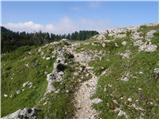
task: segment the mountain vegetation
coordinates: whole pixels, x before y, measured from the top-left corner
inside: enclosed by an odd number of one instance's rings
[[[99,34],[96,32],[76,32],[73,34],[61,38],[55,37],[55,40],[48,41],[53,34],[49,35],[45,33],[16,33],[3,28],[5,32],[2,36],[2,45],[4,54],[1,57],[2,74],[1,87],[1,116],[4,118],[28,118],[49,119],[85,118],[120,119],[158,119],[159,117],[159,37],[159,24],[146,24],[146,25],[127,27],[109,30]],[[62,38],[68,38],[66,39],[59,40]],[[39,34],[42,37],[38,37]]]
[[[46,32],[46,33],[40,31],[40,32],[33,33],[19,32],[14,32],[10,30],[5,28],[6,27],[1,27],[1,39],[2,49],[2,53],[9,52],[16,49],[17,48],[23,46],[37,46],[42,45],[56,41],[58,41],[62,39],[66,39],[74,41],[77,40],[85,40],[97,34],[100,34],[96,31],[85,31],[85,30],[77,32],[77,31],[73,33],[69,34],[58,35],[51,33],[51,34]]]

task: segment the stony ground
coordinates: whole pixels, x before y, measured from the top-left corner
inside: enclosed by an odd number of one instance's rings
[[[159,73],[158,60],[159,38],[158,25],[154,24],[147,24],[149,25],[138,26],[108,30],[85,41],[79,42],[70,42],[67,40],[63,40],[45,45],[40,47],[22,47],[13,52],[2,55],[2,117],[9,118],[159,118],[158,111],[159,101],[158,92],[159,88],[158,83]]]

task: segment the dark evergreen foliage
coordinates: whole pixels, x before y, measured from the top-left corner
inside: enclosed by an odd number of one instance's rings
[[[78,40],[85,40],[97,34],[100,34],[96,31],[87,31],[85,30],[77,32],[77,31],[73,33],[69,34],[58,35],[51,33],[51,34],[44,32],[38,32],[34,33],[18,32],[14,32],[10,30],[5,28],[6,27],[1,27],[1,45],[2,45],[1,49],[2,53],[9,52],[16,49],[17,48],[23,46],[30,46],[34,45],[37,46],[45,44],[52,42],[61,40],[61,39]]]

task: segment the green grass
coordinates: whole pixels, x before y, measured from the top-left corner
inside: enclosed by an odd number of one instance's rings
[[[45,91],[47,83],[46,79],[46,75],[44,73],[45,71],[49,73],[52,69],[54,59],[49,61],[45,60],[38,56],[37,52],[37,48],[33,47],[29,48],[30,47],[21,47],[15,51],[8,53],[2,57],[2,90],[1,88],[2,96],[2,114],[0,115],[4,116],[21,108],[34,106],[40,99]],[[29,81],[33,83],[33,87],[32,88],[28,88],[26,87],[24,91],[17,95],[15,90],[22,90],[22,86],[24,82]],[[10,97],[5,98],[2,94],[12,95],[14,97],[10,98]],[[26,67],[25,64],[29,64],[29,67]],[[31,55],[27,53],[31,51]]]
[[[92,38],[84,42],[80,42],[80,46],[76,50],[77,52],[88,51],[97,51],[97,53],[101,51],[107,53],[100,59],[94,59],[88,64],[93,67],[94,73],[98,76],[105,70],[107,69],[107,73],[99,78],[96,91],[92,98],[99,98],[104,101],[98,104],[94,104],[93,107],[100,112],[99,117],[102,118],[125,118],[123,117],[117,117],[117,113],[113,112],[115,108],[120,108],[128,114],[129,118],[138,118],[141,116],[149,119],[154,118],[158,118],[159,108],[158,110],[159,102],[159,97],[158,93],[159,87],[158,81],[153,73],[154,69],[158,67],[158,48],[156,52],[149,53],[141,51],[141,52],[138,51],[138,47],[134,47],[131,38],[131,32],[127,30],[126,34],[126,38],[117,38],[105,36],[112,42],[106,43],[106,47],[102,47],[101,41],[99,41],[94,38]],[[55,49],[70,45],[67,42],[63,41],[55,45],[49,44],[38,48],[34,46],[30,47],[26,46],[19,48],[12,52],[2,55],[2,79],[1,92],[2,96],[1,100],[1,115],[4,116],[17,110],[21,108],[27,107],[31,107],[36,106],[40,110],[38,113],[38,118],[48,118],[52,119],[57,118],[73,118],[75,110],[74,103],[74,93],[78,90],[80,83],[91,78],[91,75],[87,76],[85,71],[81,72],[79,68],[82,67],[79,63],[75,63],[73,60],[68,57],[68,53],[65,53],[65,57],[68,64],[64,72],[63,81],[59,82],[54,82],[54,87],[60,92],[56,93],[52,92],[46,96],[46,100],[40,101],[43,96],[47,86],[46,76],[45,72],[50,73],[53,68],[53,64],[56,59]],[[143,35],[145,41],[145,36],[148,31],[153,30],[158,30],[158,26],[150,27],[152,26],[141,26],[138,31]],[[22,90],[22,86],[25,81],[30,81],[33,83],[33,87],[31,88],[26,87],[24,91],[17,95],[15,90]],[[156,32],[151,40],[152,44],[159,45],[159,32]],[[129,59],[123,59],[119,54],[124,52],[127,50],[129,50],[131,54]],[[129,81],[126,82],[121,80],[121,78],[125,73],[129,73]],[[144,111],[137,110],[130,105],[135,104],[140,107],[144,109]],[[12,98],[3,96],[5,94],[14,96]],[[121,44],[124,41],[128,42],[127,43],[126,47]],[[127,98],[132,98],[132,102],[128,102]],[[51,60],[42,59],[47,57],[51,57]],[[113,100],[117,100],[118,104],[114,103]],[[117,47],[115,46],[115,42],[119,46]],[[30,67],[25,67],[27,63]],[[73,73],[78,72],[77,76]],[[41,49],[41,52],[37,52]],[[143,90],[139,90],[140,87]],[[44,104],[47,100],[48,102]],[[142,72],[143,74],[138,73]],[[42,56],[42,52],[44,53]]]
[[[128,37],[125,41],[127,41],[127,45],[125,47],[120,45],[119,41],[120,42],[124,41],[123,40],[116,41],[118,44],[120,46],[114,49],[107,48],[111,46],[106,46],[105,50],[112,50],[111,53],[103,57],[101,61],[99,60],[94,60],[89,64],[94,67],[94,71],[96,75],[100,75],[105,69],[108,69],[108,72],[104,75],[99,78],[97,88],[95,95],[93,95],[93,99],[97,97],[103,100],[103,102],[98,104],[93,104],[94,108],[100,112],[100,113],[99,117],[102,118],[106,119],[110,118],[125,118],[123,117],[117,117],[118,113],[114,112],[115,107],[116,108],[120,108],[124,111],[126,112],[130,119],[131,118],[138,118],[141,116],[144,118],[152,119],[153,118],[159,118],[159,111],[158,107],[159,97],[158,93],[159,87],[158,81],[154,76],[154,72],[153,74],[154,68],[158,68],[158,49],[154,52],[150,53],[142,52],[138,52],[137,47],[133,47],[131,39]],[[130,50],[131,51],[131,55],[129,59],[123,59],[117,54],[126,50]],[[125,82],[120,80],[121,78],[126,72],[130,74],[129,81]],[[159,33],[155,33],[155,34],[152,40],[152,43],[158,45]],[[130,106],[134,103],[138,106],[144,109],[144,111],[136,110],[135,108],[131,107]],[[127,101],[128,98],[132,98],[132,102],[131,103]],[[119,103],[117,104],[114,103],[113,100],[115,100]],[[139,74],[140,71],[144,72],[142,73],[144,74]],[[143,90],[138,90],[140,88]],[[101,49],[104,50],[104,48]],[[112,85],[112,87],[109,86]],[[123,99],[120,98],[123,97]],[[147,30],[149,29],[148,27]]]
[[[91,76],[90,74],[88,77],[85,77],[85,74],[87,73],[83,72],[79,73],[77,77],[76,75],[75,77],[74,72],[79,70],[77,69],[81,66],[77,63],[76,63],[70,59],[67,60],[70,61],[66,68],[64,72],[63,81],[59,82],[54,82],[54,84],[53,84],[57,91],[58,90],[60,91],[57,93],[51,93],[47,95],[48,103],[45,105],[42,104],[46,101],[45,100],[41,102],[36,106],[41,110],[38,116],[40,117],[38,118],[50,118],[54,119],[54,118],[58,119],[71,118],[74,116],[75,109],[74,104],[74,94],[77,89],[78,89],[79,85],[79,83],[84,82],[82,81],[87,80],[92,77]],[[82,76],[83,76],[84,79],[81,79],[81,81],[79,81]],[[67,53],[66,56],[65,54],[66,58],[67,58]]]

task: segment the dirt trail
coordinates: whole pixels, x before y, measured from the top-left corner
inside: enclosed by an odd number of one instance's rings
[[[89,119],[93,119],[98,118],[98,114],[96,110],[92,107],[92,103],[91,96],[95,93],[96,89],[97,82],[99,78],[93,73],[92,69],[89,69],[89,71],[92,76],[92,78],[87,81],[86,81],[82,83],[81,84],[79,90],[75,92],[75,102],[76,100],[75,105],[76,109],[75,116],[73,117],[80,119],[88,118]],[[74,56],[75,57],[75,61],[80,63],[80,64],[84,65],[88,68],[90,68],[90,65],[89,67],[88,63],[90,59],[87,59],[88,56],[84,55],[86,54],[80,53],[76,53],[75,48],[75,46],[72,46],[72,47],[68,49]]]
[[[90,80],[83,82],[79,89],[75,94],[75,98],[76,102],[75,106],[77,109],[76,113],[75,114],[75,118],[83,118],[81,119],[85,118],[92,119],[97,118],[97,114],[98,115],[95,109],[92,108],[92,100],[90,99],[94,92],[95,92],[98,78],[93,74],[92,73],[92,78]]]

